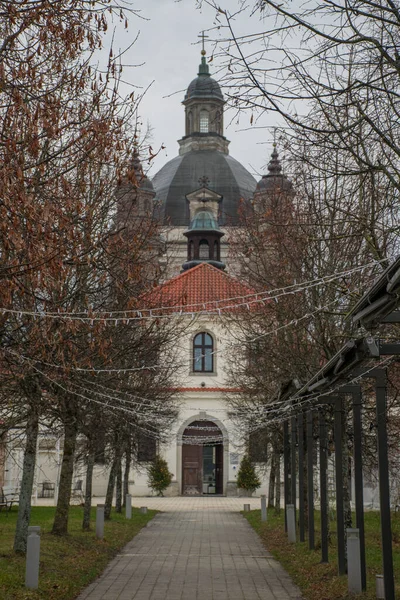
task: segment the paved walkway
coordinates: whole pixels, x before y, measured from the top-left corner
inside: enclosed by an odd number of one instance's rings
[[[245,502],[249,502],[255,507],[259,506],[259,499],[201,498],[138,498],[133,501],[135,506],[146,506],[166,511],[154,518],[123,550],[109,565],[101,577],[92,584],[79,596],[78,600],[280,600],[292,600],[301,598],[300,592],[280,565],[264,549],[257,535],[239,512]]]

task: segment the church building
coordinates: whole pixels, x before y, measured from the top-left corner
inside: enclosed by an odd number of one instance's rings
[[[179,414],[169,445],[158,449],[174,476],[166,495],[238,495],[236,480],[240,460],[246,450],[246,442],[229,417],[229,393],[238,394],[240,390],[231,388],[227,376],[227,361],[234,359],[235,351],[232,335],[226,323],[230,312],[238,313],[238,304],[255,292],[237,273],[229,254],[229,237],[240,224],[240,212],[250,206],[254,198],[260,203],[276,185],[290,189],[290,183],[282,173],[275,148],[267,173],[258,184],[245,167],[229,155],[229,142],[224,135],[224,98],[219,84],[211,77],[203,48],[198,74],[190,84],[183,100],[185,115],[185,134],[179,141],[179,155],[165,164],[152,180],[142,176],[141,192],[148,195],[150,184],[158,217],[167,229],[167,279],[145,299],[152,306],[175,306],[188,315],[189,324],[181,340],[179,358],[187,370],[179,388]],[[140,469],[140,460],[145,464],[149,457],[139,452],[139,468],[134,474],[130,492],[134,495],[149,495],[145,469]],[[257,493],[266,493],[266,480],[263,484]]]
[[[258,183],[245,167],[229,155],[229,142],[224,134],[224,98],[219,84],[211,77],[203,48],[198,74],[188,87],[183,100],[185,115],[185,132],[179,142],[179,154],[164,165],[152,180],[144,175],[139,158],[135,155],[132,165],[135,182],[123,180],[116,193],[120,218],[129,223],[133,206],[135,215],[154,214],[164,227],[166,238],[163,243],[165,254],[162,259],[166,267],[162,283],[145,296],[148,307],[171,306],[178,308],[187,324],[178,347],[178,360],[183,367],[176,393],[179,407],[179,413],[169,437],[169,443],[158,447],[154,440],[144,439],[138,444],[137,461],[129,480],[129,492],[136,496],[149,496],[146,467],[157,452],[166,459],[174,480],[165,495],[237,495],[237,475],[241,458],[246,450],[246,441],[230,418],[229,394],[238,394],[241,390],[232,388],[228,376],[228,362],[235,359],[235,342],[229,322],[229,314],[237,316],[240,303],[255,292],[247,280],[239,273],[229,253],[230,238],[240,225],[241,211],[260,208],[276,188],[291,191],[291,184],[281,172],[281,166],[275,148],[266,174]],[[62,440],[43,435],[38,444],[33,499],[56,500],[62,452]],[[3,460],[0,483],[18,489],[22,473],[23,445],[14,447]],[[105,497],[109,468],[103,463],[95,466],[92,492],[95,497]],[[75,465],[73,488],[83,492],[85,465],[82,460]],[[265,469],[263,483],[257,493],[267,493]],[[160,254],[159,240],[152,244],[155,254]]]

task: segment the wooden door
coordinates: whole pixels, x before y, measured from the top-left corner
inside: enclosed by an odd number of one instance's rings
[[[182,466],[183,470],[182,479],[183,480],[182,491],[182,495],[198,495],[202,494],[202,463],[203,459],[202,450],[202,446],[187,444],[182,445]]]
[[[216,494],[223,494],[223,444],[219,444],[215,446],[216,456],[215,462],[216,482]]]

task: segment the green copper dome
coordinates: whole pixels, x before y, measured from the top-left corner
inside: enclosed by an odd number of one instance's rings
[[[212,213],[206,210],[202,210],[197,213],[192,221],[190,226],[189,231],[197,230],[201,230],[206,231],[215,230],[220,231],[216,220]]]

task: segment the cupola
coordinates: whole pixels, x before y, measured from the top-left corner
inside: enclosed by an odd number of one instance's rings
[[[180,153],[183,154],[193,149],[216,149],[227,154],[229,143],[224,136],[223,119],[223,112],[225,101],[219,84],[210,76],[209,67],[206,60],[206,52],[204,48],[204,34],[203,36],[203,47],[201,53],[201,62],[197,76],[188,87],[183,102],[185,109],[185,135],[180,142]]]
[[[271,159],[268,165],[268,173],[263,176],[257,184],[256,193],[270,190],[274,190],[278,188],[282,191],[291,191],[293,187],[291,181],[282,172],[282,167],[276,147],[276,142],[273,145],[273,151],[271,155]]]
[[[200,210],[195,215],[188,230],[184,234],[188,241],[187,248],[187,260],[182,266],[183,271],[187,270],[201,263],[205,262],[214,266],[220,269],[225,269],[225,264],[221,262],[220,240],[225,235],[219,228],[213,213],[207,210]]]
[[[149,178],[144,173],[137,149],[135,148],[131,162],[125,174],[122,178],[116,190],[117,206],[117,222],[121,225],[125,224],[129,226],[129,222],[138,217],[142,218],[151,216],[153,212],[155,192],[153,185]]]
[[[270,161],[268,165],[268,173],[263,176],[258,182],[253,197],[253,206],[256,211],[264,211],[270,209],[276,210],[277,209],[286,210],[291,204],[294,194],[292,182],[288,178],[282,171],[281,164],[275,143],[273,143],[273,150]]]

